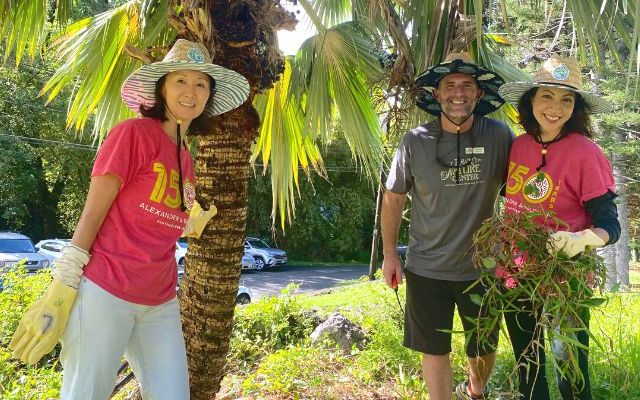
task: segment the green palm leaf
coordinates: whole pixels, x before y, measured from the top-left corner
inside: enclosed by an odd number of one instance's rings
[[[256,96],[254,103],[262,122],[257,142],[253,150],[252,163],[261,155],[265,173],[270,162],[273,200],[272,213],[274,222],[278,209],[282,230],[287,219],[291,221],[295,213],[295,192],[299,190],[299,168],[308,174],[311,166],[320,174],[324,176],[324,168],[319,150],[312,136],[303,134],[304,116],[300,104],[292,93],[291,82],[291,59],[285,59],[285,72],[280,80],[266,93]]]
[[[292,87],[297,88],[296,97],[302,99],[306,116],[304,127],[306,133],[327,142],[331,139],[331,125],[338,111],[343,133],[356,159],[369,176],[376,176],[382,159],[382,135],[379,118],[372,101],[371,82],[380,77],[382,72],[371,40],[363,34],[362,26],[352,22],[347,22],[332,27],[307,40],[302,46],[295,58]]]
[[[54,38],[52,47],[63,63],[43,88],[42,93],[49,92],[48,100],[53,99],[64,87],[71,85],[75,88],[68,111],[67,125],[81,131],[84,127],[95,112],[94,134],[99,136],[105,133],[117,122],[133,115],[119,98],[120,87],[128,75],[141,65],[141,61],[131,58],[124,50],[126,46],[141,48],[163,46],[175,36],[166,23],[166,18],[168,11],[166,2],[158,0],[134,0],[101,14],[76,22],[65,29]]]

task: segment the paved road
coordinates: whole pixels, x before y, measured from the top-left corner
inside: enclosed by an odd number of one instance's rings
[[[364,275],[368,275],[368,265],[363,265],[334,266],[330,265],[304,266],[288,265],[281,267],[272,268],[260,271],[243,271],[240,280],[241,284],[248,287],[251,291],[253,295],[253,299],[258,299],[262,297],[280,294],[281,290],[286,287],[289,283],[294,282],[300,285],[298,289],[299,292],[308,292],[340,285],[343,281],[357,279]]]

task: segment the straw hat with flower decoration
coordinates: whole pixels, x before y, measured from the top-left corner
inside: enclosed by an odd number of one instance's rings
[[[535,72],[533,78],[533,82],[512,82],[504,84],[499,90],[499,94],[507,101],[517,106],[523,94],[535,87],[550,87],[566,89],[574,92],[580,94],[587,104],[592,113],[603,113],[611,110],[610,104],[605,100],[596,94],[583,89],[582,75],[576,59],[572,58],[561,58],[554,55],[543,64],[542,68]]]
[[[433,66],[416,77],[415,82],[418,89],[418,93],[416,105],[423,110],[433,115],[439,116],[441,112],[440,106],[432,92],[436,90],[441,79],[450,74],[459,73],[472,76],[477,82],[479,86],[484,92],[475,108],[474,113],[480,115],[485,115],[495,111],[503,105],[504,101],[498,93],[499,88],[505,81],[496,73],[478,65],[474,62],[469,54],[465,52],[460,52],[449,54],[442,63]]]

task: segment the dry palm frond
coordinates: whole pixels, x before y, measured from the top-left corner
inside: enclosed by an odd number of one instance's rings
[[[476,38],[477,31],[476,26],[475,16],[471,15],[458,14],[458,19],[455,26],[454,37],[451,42],[450,47],[450,51],[455,52],[465,51]]]

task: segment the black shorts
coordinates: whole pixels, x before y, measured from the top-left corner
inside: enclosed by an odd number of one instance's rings
[[[478,344],[477,335],[471,332],[476,325],[469,318],[477,319],[481,311],[481,307],[472,301],[470,295],[475,294],[483,295],[486,289],[479,283],[468,292],[464,293],[474,281],[447,281],[422,277],[404,269],[406,280],[406,308],[404,330],[404,346],[422,353],[432,355],[444,355],[451,352],[451,332],[453,328],[453,320],[454,310],[456,305],[465,331],[466,355],[471,358],[485,355],[492,352],[497,348],[499,331],[499,323],[483,342]]]

